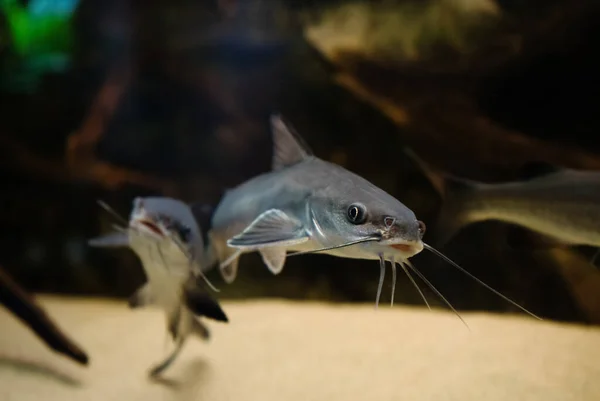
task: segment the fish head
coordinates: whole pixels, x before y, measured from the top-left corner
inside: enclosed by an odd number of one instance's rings
[[[287,196],[294,196],[295,182],[300,182],[309,189],[306,204],[303,192],[300,204],[307,207],[307,216],[312,239],[324,248],[337,248],[329,254],[353,258],[376,259],[383,255],[400,259],[406,259],[422,251],[424,245],[422,241],[425,225],[417,219],[413,211],[398,200],[369,181],[338,165],[318,158],[310,151],[301,138],[280,116],[272,116],[271,121],[274,146],[273,167],[274,171],[287,171],[291,179]],[[353,242],[357,244],[344,246]]]
[[[157,241],[162,241],[167,240],[174,241],[188,248],[194,247],[200,249],[203,247],[201,233],[189,206],[182,202],[174,199],[154,197],[143,198],[139,197],[134,200],[134,206],[130,216],[129,227],[132,231],[145,238]]]
[[[426,228],[424,223],[417,218],[414,212],[400,201],[368,181],[345,170],[344,175],[345,179],[334,180],[317,194],[311,203],[310,212],[317,236],[328,239],[327,243],[331,246],[371,238],[372,241],[361,242],[348,248],[346,252],[353,252],[355,257],[373,259],[382,254],[404,260],[421,252],[424,246],[422,240]]]

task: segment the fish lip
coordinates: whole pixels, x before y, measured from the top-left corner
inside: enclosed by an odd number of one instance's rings
[[[395,238],[393,239],[381,240],[380,243],[385,246],[393,248],[396,252],[400,252],[404,257],[410,257],[415,255],[419,253],[423,250],[423,245],[421,241],[412,241]]]
[[[149,219],[141,218],[133,221],[130,225],[132,228],[139,229],[143,230],[144,234],[150,235],[162,239],[166,237],[166,236],[162,229],[153,221]]]

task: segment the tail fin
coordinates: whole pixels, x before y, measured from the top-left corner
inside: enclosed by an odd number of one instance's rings
[[[429,242],[436,247],[442,247],[447,243],[465,226],[470,223],[471,200],[477,195],[480,184],[474,181],[450,175],[436,169],[424,161],[411,149],[405,148],[404,152],[418,167],[423,173],[434,189],[439,195],[442,201],[442,205],[439,211],[436,223],[431,233]]]
[[[167,319],[168,331],[176,345],[170,355],[158,364],[151,368],[149,373],[150,377],[155,378],[171,365],[180,352],[189,334],[194,334],[205,340],[209,340],[210,334],[208,328],[198,319],[201,315],[219,321],[228,322],[228,318],[223,311],[217,301],[212,299],[204,290],[199,287],[193,285],[191,278],[183,288],[183,303],[179,303],[167,313]]]
[[[158,364],[152,367],[148,373],[151,378],[156,378],[166,369],[170,366],[177,357],[181,350],[186,339],[185,337],[179,337],[176,341],[175,347],[169,356],[162,361]]]

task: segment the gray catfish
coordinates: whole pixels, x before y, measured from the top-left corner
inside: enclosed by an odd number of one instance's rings
[[[391,262],[393,276],[392,305],[397,262],[409,276],[407,266],[429,284],[408,260],[425,248],[449,260],[422,241],[426,225],[417,219],[413,211],[392,196],[363,178],[341,167],[315,157],[298,135],[277,114],[271,118],[274,151],[271,171],[253,178],[226,193],[214,213],[209,234],[210,243],[224,280],[229,283],[233,282],[237,274],[239,257],[244,253],[258,251],[269,270],[275,275],[281,272],[289,250],[294,251],[291,255],[319,252],[344,258],[380,260],[380,276],[376,304],[378,305],[384,278],[386,260]]]
[[[600,247],[600,172],[560,168],[544,162],[530,162],[521,168],[521,180],[494,184],[483,183],[438,172],[416,156],[413,151],[407,152],[420,166],[444,199],[436,227],[436,243],[440,245],[446,243],[465,226],[482,221],[495,220],[520,226],[547,237],[559,243]]]
[[[188,205],[176,199],[158,197],[136,198],[126,229],[90,240],[89,245],[97,247],[128,246],[140,257],[148,281],[129,298],[129,306],[134,308],[149,304],[154,304],[164,308],[168,330],[175,344],[175,348],[167,358],[150,370],[150,376],[157,376],[171,364],[179,353],[188,335],[193,333],[204,339],[209,339],[209,331],[199,319],[201,315],[225,323],[229,320],[217,301],[211,298],[195,281],[197,274],[202,274],[201,260],[204,246],[201,233]]]

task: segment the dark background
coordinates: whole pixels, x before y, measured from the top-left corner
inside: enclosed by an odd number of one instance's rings
[[[421,58],[403,58],[401,49],[387,49],[397,60],[347,48],[325,55],[302,35],[304,11],[318,16],[324,6],[341,7],[348,1],[285,1],[81,0],[73,16],[73,45],[68,66],[62,69],[32,68],[38,53],[25,57],[14,49],[8,16],[0,18],[2,78],[0,101],[0,265],[29,291],[119,297],[129,296],[144,280],[138,260],[130,250],[89,250],[84,241],[108,229],[113,220],[95,204],[100,198],[127,216],[133,197],[154,194],[173,196],[211,208],[216,206],[224,190],[269,169],[271,154],[268,115],[279,110],[296,128],[319,157],[341,164],[375,183],[411,207],[432,228],[441,200],[419,169],[401,151],[407,145],[437,168],[473,179],[491,182],[515,179],[523,162],[540,159],[562,166],[600,170],[597,72],[600,43],[599,8],[594,1],[496,1],[501,13],[500,21],[468,35],[479,39],[465,52],[443,43],[424,44]],[[510,226],[490,222],[467,227],[443,251],[483,280],[537,314],[551,319],[600,323],[599,274],[587,264],[591,252],[506,247]],[[379,273],[377,263],[314,255],[289,259],[281,276],[270,275],[257,254],[242,257],[239,278],[231,285],[224,284],[215,270],[208,275],[226,298],[277,297],[331,301],[373,302]],[[512,306],[430,255],[420,254],[413,261],[458,309],[515,310]],[[406,277],[399,275],[396,302],[422,305],[422,301]],[[205,211],[198,214],[205,230],[210,215]],[[402,35],[391,28],[385,35]],[[14,0],[23,7],[32,2]]]

